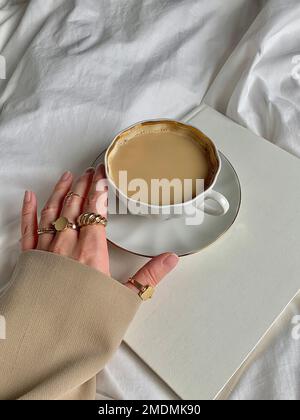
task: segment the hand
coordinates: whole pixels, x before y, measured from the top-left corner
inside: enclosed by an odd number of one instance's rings
[[[35,249],[51,252],[72,258],[105,274],[110,275],[108,248],[105,229],[103,225],[91,225],[83,227],[79,231],[68,229],[62,232],[42,234],[38,238],[37,231],[38,226],[37,217],[37,200],[34,192],[26,191],[23,203],[21,226],[22,235],[21,242],[23,251]],[[97,203],[107,201],[107,191],[103,192],[97,190],[97,184],[105,179],[104,165],[99,165],[96,170],[89,168],[73,183],[73,175],[69,172],[65,172],[56,185],[50,197],[42,210],[39,227],[46,228],[50,227],[52,222],[62,216],[75,223],[77,218],[82,212],[92,212],[97,213]],[[177,265],[178,256],[171,253],[165,253],[152,259],[133,276],[134,280],[144,285],[150,285],[154,287]],[[129,282],[125,285],[136,291],[138,290]],[[106,217],[106,205],[100,213]],[[65,198],[69,191],[76,193],[70,197]]]

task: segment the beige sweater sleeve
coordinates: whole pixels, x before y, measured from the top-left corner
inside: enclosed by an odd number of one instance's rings
[[[8,291],[0,300],[0,314],[6,318],[6,340],[0,340],[0,399],[95,399],[95,376],[105,365],[119,345],[140,304],[140,298],[132,291],[106,275],[70,259],[43,251],[29,251],[21,255],[13,273],[12,285]]]

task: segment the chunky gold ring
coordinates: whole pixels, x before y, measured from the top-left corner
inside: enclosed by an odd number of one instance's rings
[[[63,217],[58,218],[55,222],[52,223],[53,228],[54,226],[55,231],[60,232],[70,229],[77,230],[78,228],[78,227],[75,223],[71,222],[65,217],[61,216]]]
[[[149,285],[143,285],[138,282],[132,278],[129,278],[129,282],[135,286],[139,291],[138,296],[144,301],[149,299],[152,298],[153,295],[155,290],[154,287],[153,287]]]
[[[86,212],[88,213],[83,213],[78,217],[77,221],[78,227],[82,227],[92,225],[101,225],[105,227],[107,224],[107,219],[99,214],[94,213],[90,212]]]
[[[46,234],[55,234],[56,232],[55,228],[51,227],[49,228],[40,228],[37,230],[37,234],[39,235]]]

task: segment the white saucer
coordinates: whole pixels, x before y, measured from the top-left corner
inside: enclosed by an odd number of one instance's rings
[[[162,221],[147,218],[142,216],[126,215],[109,215],[109,222],[107,226],[107,239],[112,243],[118,247],[135,254],[147,257],[151,257],[166,252],[173,252],[180,256],[192,254],[200,251],[216,241],[221,236],[233,225],[239,211],[241,200],[241,189],[238,177],[234,169],[226,157],[221,153],[222,168],[214,189],[219,192],[225,195],[230,204],[230,208],[226,215],[222,216],[216,216],[204,215],[204,220],[202,224],[193,226],[186,225],[184,217]],[[105,151],[95,160],[94,166],[104,162]]]

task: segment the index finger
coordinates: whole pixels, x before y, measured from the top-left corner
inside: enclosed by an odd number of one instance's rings
[[[37,242],[37,202],[35,194],[31,191],[26,191],[24,196],[22,209],[21,222],[21,246],[23,251],[24,251],[36,248]]]

